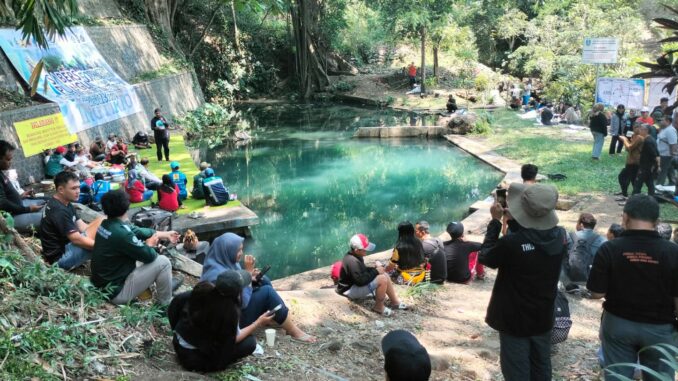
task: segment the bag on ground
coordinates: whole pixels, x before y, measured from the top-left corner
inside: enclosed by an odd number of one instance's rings
[[[140,227],[149,228],[159,231],[168,231],[172,229],[172,213],[170,212],[159,209],[149,209],[143,210],[142,210],[134,214],[131,219],[132,223]]]
[[[564,293],[558,291],[556,297],[554,305],[555,313],[554,312],[555,319],[551,337],[551,343],[555,344],[563,342],[567,339],[572,323],[570,315],[569,304],[568,300]]]

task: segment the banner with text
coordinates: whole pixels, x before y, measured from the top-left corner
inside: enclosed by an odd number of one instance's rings
[[[92,42],[85,30],[81,27],[73,27],[62,37],[55,37],[50,43],[47,49],[41,49],[31,40],[26,41],[22,37],[21,32],[13,29],[0,29],[0,46],[23,79],[28,82],[33,70],[42,58],[45,67],[40,76],[37,93],[52,101],[58,103],[70,132],[74,133],[142,111],[141,103],[133,87],[120,78],[106,62]]]
[[[14,123],[15,128],[21,144],[23,153],[25,157],[36,155],[47,149],[75,142],[78,140],[77,135],[71,134],[64,123],[64,119],[61,113],[57,113]]]
[[[645,88],[645,81],[641,79],[605,78],[598,78],[596,89],[596,102],[609,106],[615,107],[620,104],[625,105],[626,109],[634,109],[639,110],[644,106]]]

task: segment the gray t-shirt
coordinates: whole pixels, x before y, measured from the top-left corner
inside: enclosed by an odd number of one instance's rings
[[[657,136],[657,145],[658,151],[660,156],[671,156],[670,146],[678,143],[678,134],[675,128],[671,125],[661,129]]]

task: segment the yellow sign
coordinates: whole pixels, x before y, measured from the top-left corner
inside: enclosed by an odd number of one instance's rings
[[[77,135],[71,134],[65,124],[61,113],[57,113],[36,118],[14,123],[15,128],[21,144],[24,156],[29,157],[40,153],[47,149],[53,148],[78,141]]]

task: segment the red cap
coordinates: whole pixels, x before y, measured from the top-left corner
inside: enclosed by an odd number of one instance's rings
[[[66,152],[66,148],[64,146],[60,146],[56,148],[55,152],[58,154],[64,154]]]

